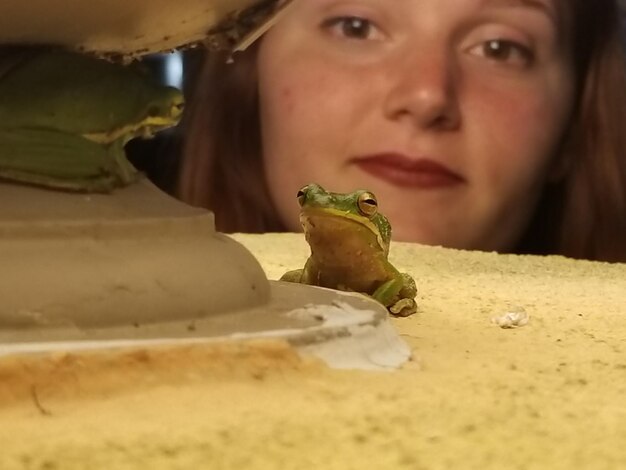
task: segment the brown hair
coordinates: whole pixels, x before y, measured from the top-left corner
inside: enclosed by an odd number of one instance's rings
[[[567,171],[561,180],[546,187],[534,218],[518,250],[525,253],[560,254],[576,258],[626,262],[626,153],[626,84],[626,73],[618,7],[614,0],[577,0],[570,3],[574,22],[574,39],[575,65],[578,84],[578,98],[570,127],[565,135],[560,158],[566,160]]]
[[[567,162],[563,178],[547,186],[534,217],[518,248],[518,253],[560,254],[576,258],[612,261],[626,261],[626,157],[626,104],[626,71],[620,34],[619,11],[615,0],[566,0],[574,21],[573,46],[578,89],[576,107],[561,147],[561,158]],[[227,63],[228,56],[222,53],[206,52],[186,114],[184,125],[183,157],[179,184],[179,196],[188,203],[209,208],[215,213],[217,229],[226,232],[265,232],[286,230],[270,200],[262,162],[256,67],[256,46],[236,55],[233,63]]]
[[[244,52],[238,52],[234,60],[225,52],[205,51],[200,69],[194,79],[196,86],[192,92],[182,125],[184,134],[178,196],[190,204],[211,209],[215,215],[217,229],[223,232],[242,232],[257,233],[286,230],[273,207],[265,181],[261,149],[260,125],[258,111],[256,60],[257,45],[253,45]]]

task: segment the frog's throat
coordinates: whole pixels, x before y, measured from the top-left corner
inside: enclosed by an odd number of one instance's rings
[[[154,132],[176,125],[179,121],[179,117],[171,116],[156,116],[147,118],[136,124],[125,126],[111,131],[99,133],[90,133],[82,135],[87,139],[100,144],[107,144],[115,141],[121,138],[126,138],[129,140],[134,137],[140,136],[145,137],[152,137]]]
[[[379,229],[371,220],[366,217],[341,210],[330,208],[322,208],[314,207],[301,210],[300,218],[301,222],[310,216],[324,217],[341,218],[346,219],[359,224],[365,227],[376,235],[377,241],[382,250],[386,253],[387,249]]]

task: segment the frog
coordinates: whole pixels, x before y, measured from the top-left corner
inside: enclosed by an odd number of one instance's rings
[[[50,47],[16,47],[0,54],[0,179],[63,190],[87,192],[110,192],[114,189],[128,185],[139,179],[140,174],[127,158],[124,147],[132,138],[151,138],[155,133],[178,124],[184,108],[183,93],[176,88],[160,84],[137,66],[128,65],[68,49]]]
[[[400,272],[388,259],[392,229],[388,219],[379,211],[377,198],[370,190],[361,189],[347,193],[328,192],[317,183],[311,183],[301,188],[297,193],[297,199],[300,206],[300,222],[311,252],[303,268],[286,272],[279,280],[360,293],[369,296],[385,306],[392,315],[404,317],[414,314],[417,310],[415,298],[417,291],[415,280],[409,274]]]

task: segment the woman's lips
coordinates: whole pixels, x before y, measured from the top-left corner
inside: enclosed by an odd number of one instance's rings
[[[435,161],[425,158],[413,159],[401,154],[393,153],[384,153],[354,158],[352,161],[364,171],[374,176],[397,186],[415,188],[432,189],[450,187],[464,183],[465,179],[445,166]]]

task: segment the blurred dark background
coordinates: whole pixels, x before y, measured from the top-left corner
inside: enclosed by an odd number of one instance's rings
[[[137,138],[129,142],[126,147],[127,156],[136,168],[145,173],[150,180],[164,191],[171,194],[175,193],[178,173],[180,149],[182,142],[182,132],[180,126],[158,132],[155,137],[150,139]],[[201,49],[191,49],[183,52],[176,52],[148,56],[142,59],[142,65],[161,83],[182,89],[185,96],[190,96],[195,73],[200,64],[202,53]]]

